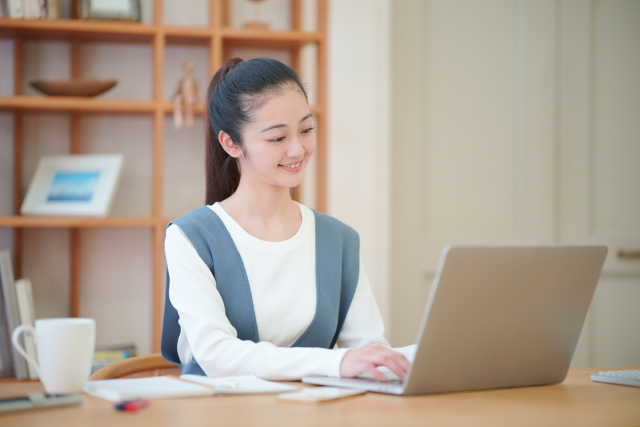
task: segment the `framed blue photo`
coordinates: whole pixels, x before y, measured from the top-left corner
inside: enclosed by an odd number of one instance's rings
[[[107,155],[86,155],[44,156],[40,161],[21,208],[21,213],[25,215],[58,215],[107,216],[111,205],[120,174],[123,159],[121,154],[109,154]]]

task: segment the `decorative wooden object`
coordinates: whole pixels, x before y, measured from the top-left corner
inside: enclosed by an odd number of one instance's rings
[[[72,79],[67,81],[55,80],[51,81],[45,80],[35,80],[30,82],[30,85],[44,94],[52,96],[70,96],[91,97],[96,96],[107,91],[117,84],[117,80],[113,79],[106,80],[90,79]]]
[[[185,77],[179,83],[176,91],[173,96],[173,111],[174,125],[176,129],[181,129],[185,123],[187,128],[192,128],[194,125],[194,107],[197,100],[197,96],[198,92],[197,85],[193,77],[193,72],[195,65],[194,60],[189,60],[184,63]]]
[[[326,211],[326,147],[327,27],[327,0],[317,0],[318,32],[303,32],[301,28],[301,0],[292,0],[292,31],[267,31],[228,27],[230,6],[228,0],[211,0],[211,25],[206,27],[175,27],[162,24],[163,0],[154,0],[154,23],[147,25],[123,21],[52,20],[15,20],[0,17],[0,38],[14,39],[14,96],[0,97],[0,110],[12,111],[14,116],[14,216],[0,216],[0,227],[14,227],[14,252],[16,276],[21,276],[22,258],[22,228],[71,228],[71,275],[70,316],[78,316],[81,287],[80,278],[80,234],[82,228],[148,228],[152,229],[153,332],[153,352],[159,352],[165,281],[164,251],[163,247],[166,226],[169,220],[163,212],[163,173],[164,125],[165,117],[173,112],[172,102],[166,102],[163,94],[165,49],[167,45],[178,44],[209,46],[209,73],[210,77],[229,58],[233,47],[249,47],[291,50],[293,59],[293,68],[300,72],[300,49],[310,43],[317,45],[317,84],[318,102],[310,108],[316,119],[317,136],[317,195],[316,208],[322,212]],[[109,217],[104,219],[76,217],[21,216],[19,212],[25,189],[23,179],[23,112],[65,112],[71,114],[71,154],[82,153],[80,134],[80,116],[87,113],[98,114],[134,114],[151,115],[153,119],[152,144],[152,198],[152,214],[147,217]],[[80,44],[85,41],[102,41],[126,43],[149,43],[152,47],[153,99],[145,101],[98,99],[54,96],[40,97],[23,95],[23,39],[59,39],[71,41],[71,78],[80,78]],[[194,110],[196,114],[204,112],[203,103],[196,103]],[[296,187],[291,193],[297,198],[298,192]]]

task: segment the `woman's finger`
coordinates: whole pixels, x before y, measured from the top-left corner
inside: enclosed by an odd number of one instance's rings
[[[403,368],[399,363],[394,357],[383,357],[377,365],[386,367],[390,370],[397,375],[400,380],[404,380],[406,372],[406,368]]]
[[[366,371],[372,375],[374,377],[380,381],[385,382],[387,381],[387,377],[373,365],[368,363]]]
[[[407,370],[410,364],[406,357],[400,353],[388,348],[384,347],[379,347],[381,348],[376,348],[374,354],[373,352],[374,357],[380,358],[378,360],[382,362],[387,359],[391,359],[400,366],[403,370]],[[384,364],[383,362],[379,364]]]

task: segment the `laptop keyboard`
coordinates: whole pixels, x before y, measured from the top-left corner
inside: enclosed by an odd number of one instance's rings
[[[378,369],[387,377],[387,384],[402,384],[402,382],[396,374],[389,370]],[[369,380],[373,382],[382,382],[376,378],[372,375],[366,371],[366,373],[359,374],[357,378],[362,379]]]

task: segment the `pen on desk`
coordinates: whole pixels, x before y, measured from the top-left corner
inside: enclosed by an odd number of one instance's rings
[[[173,375],[169,374],[168,377],[170,377],[193,384],[197,384],[203,386],[211,387],[217,390],[239,390],[241,389],[240,385],[237,381],[233,380],[228,380],[217,381],[214,383],[203,383],[198,381],[194,381],[186,378]]]
[[[220,382],[212,386],[216,389],[221,390],[236,390],[239,388],[237,382],[232,380],[228,380],[226,381]]]
[[[136,399],[123,402],[115,405],[115,409],[130,412],[134,412],[150,404],[150,399],[139,398],[141,399]]]

